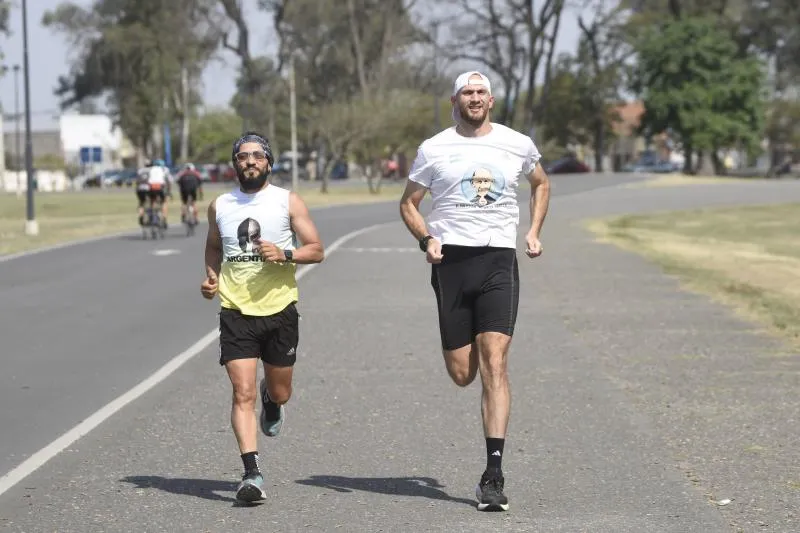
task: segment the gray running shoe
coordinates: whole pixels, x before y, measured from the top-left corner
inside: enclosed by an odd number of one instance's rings
[[[262,410],[259,418],[261,430],[266,436],[273,437],[278,436],[281,430],[285,417],[285,409],[283,405],[278,406],[270,400],[267,388],[266,380],[262,379],[260,383],[260,389],[262,405]],[[277,411],[277,418],[273,417]]]
[[[266,499],[266,494],[263,489],[264,480],[260,472],[256,471],[250,471],[244,473],[242,480],[238,486],[236,492],[236,499],[240,501],[250,503],[260,501]]]

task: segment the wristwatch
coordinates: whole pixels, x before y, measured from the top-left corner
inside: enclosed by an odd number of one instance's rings
[[[427,252],[427,247],[430,240],[434,238],[432,235],[426,235],[419,240],[419,246],[422,252]]]
[[[285,262],[292,262],[293,260],[293,251],[290,249],[285,249],[283,251],[285,258]]]

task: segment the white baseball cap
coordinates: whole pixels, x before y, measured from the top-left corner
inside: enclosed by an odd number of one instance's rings
[[[477,71],[469,71],[461,74],[455,79],[452,96],[457,95],[459,91],[468,85],[484,85],[491,94],[491,84],[488,78],[483,74]],[[480,79],[469,80],[474,77],[479,77]]]

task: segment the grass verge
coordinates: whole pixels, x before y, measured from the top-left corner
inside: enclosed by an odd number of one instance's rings
[[[25,198],[10,194],[0,195],[0,255],[16,253],[67,242],[117,233],[137,230],[136,209],[137,202],[132,188],[106,190],[37,194],[34,202],[36,219],[39,226],[39,236],[29,236],[25,234],[26,204]],[[384,184],[380,194],[369,194],[366,184],[331,186],[329,194],[321,194],[317,188],[301,189],[299,193],[310,208],[335,205],[372,203],[384,201],[399,200],[402,190],[397,184]],[[213,185],[206,192],[204,201],[199,201],[198,206],[203,214],[209,201],[228,189]],[[176,194],[169,206],[169,219],[172,224],[179,220],[180,196]]]
[[[654,174],[650,175],[650,179],[626,184],[622,187],[629,188],[651,188],[674,187],[680,187],[690,185],[713,185],[731,183],[742,183],[748,181],[758,180],[762,178],[742,178],[718,176],[695,176],[676,173],[668,174]]]
[[[800,225],[800,204],[769,205],[628,216],[589,221],[588,227],[601,240],[642,255],[660,264],[667,273],[677,276],[691,290],[705,294],[732,307],[741,315],[764,324],[771,330],[787,338],[796,346],[800,345],[800,235],[797,230]]]

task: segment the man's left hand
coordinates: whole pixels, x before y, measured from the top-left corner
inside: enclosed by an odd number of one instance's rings
[[[259,239],[254,243],[256,246],[261,256],[265,261],[272,262],[282,262],[286,260],[283,250],[279,248],[273,243]]]

